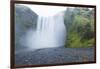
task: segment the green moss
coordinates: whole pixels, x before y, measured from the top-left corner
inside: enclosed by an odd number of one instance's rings
[[[81,8],[72,9],[74,10],[70,12],[70,10],[73,8],[69,8],[69,9],[68,8],[66,13],[65,11],[66,16],[65,14],[65,22],[64,22],[66,27],[67,33],[66,41],[65,46],[66,48],[70,47],[71,48],[81,48],[94,46],[95,39],[94,34],[94,17],[90,15],[93,15],[93,13],[89,13],[89,12],[93,12],[93,10],[90,10],[86,8],[85,9]],[[68,9],[69,11],[68,13]],[[76,11],[78,12],[75,12]],[[72,15],[69,15],[70,14]]]
[[[83,43],[83,47],[89,47],[94,46],[94,41],[95,43],[94,38],[93,38],[89,40],[85,40],[81,43]]]
[[[64,46],[66,47],[77,48],[82,46],[82,44],[80,38],[76,32],[75,33],[71,33],[69,34],[70,36],[69,35],[68,39],[66,43],[69,43]]]

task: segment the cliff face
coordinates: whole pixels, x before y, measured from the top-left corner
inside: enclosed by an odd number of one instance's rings
[[[20,38],[24,37],[24,34],[30,29],[36,29],[37,17],[38,17],[36,13],[34,12],[29,8],[25,6],[21,5],[15,5],[15,41],[16,49],[18,49],[22,47],[24,47],[20,45]]]

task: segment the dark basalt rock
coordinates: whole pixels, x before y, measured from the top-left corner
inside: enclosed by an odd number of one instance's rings
[[[36,27],[37,19],[38,15],[33,11],[29,8],[23,5],[17,5],[19,4],[15,5],[15,40],[16,50],[23,48],[25,46],[21,46],[20,42],[20,38],[22,38],[23,37],[24,39],[24,35],[27,31],[27,30],[31,29],[35,29]]]

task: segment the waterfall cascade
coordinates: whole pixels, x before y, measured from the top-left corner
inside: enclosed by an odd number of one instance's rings
[[[64,46],[65,39],[66,33],[66,31],[64,23],[64,19],[62,15],[57,15],[55,16],[47,16],[49,17],[38,16],[38,19],[36,31],[32,33],[29,34],[31,34],[30,39],[28,36],[28,41],[27,41],[29,46],[32,48],[36,49],[45,48],[59,47]]]

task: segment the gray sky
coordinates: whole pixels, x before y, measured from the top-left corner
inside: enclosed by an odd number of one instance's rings
[[[66,7],[54,6],[48,6],[44,5],[46,6],[42,5],[35,5],[23,4],[19,4],[22,5],[27,6],[28,7],[36,13],[41,16],[52,16],[62,11],[66,10]]]

